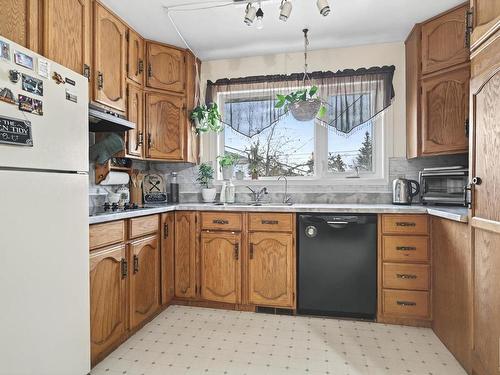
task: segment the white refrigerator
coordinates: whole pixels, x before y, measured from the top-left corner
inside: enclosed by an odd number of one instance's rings
[[[0,36],[0,152],[0,375],[84,375],[90,372],[89,247],[88,236],[88,82],[86,78]]]

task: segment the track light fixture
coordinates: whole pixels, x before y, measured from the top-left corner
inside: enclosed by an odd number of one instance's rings
[[[257,20],[256,21],[256,28],[260,30],[263,29],[264,25],[263,23],[264,13],[262,9],[260,4],[259,3],[259,7],[256,13]]]
[[[248,3],[246,9],[244,20],[244,23],[249,26],[251,26],[253,23],[255,19],[257,11],[255,7],[251,4],[253,3]]]
[[[317,6],[319,11],[322,16],[328,16],[331,11],[331,9],[329,5],[328,0],[317,0]]]
[[[280,14],[279,19],[282,21],[286,22],[288,19],[291,13],[292,9],[292,5],[291,1],[286,0],[282,0],[280,7]]]

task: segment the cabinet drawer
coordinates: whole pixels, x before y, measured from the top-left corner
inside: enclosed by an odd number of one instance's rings
[[[415,262],[425,262],[429,261],[429,242],[427,237],[417,236],[383,236],[382,242],[383,248],[383,260],[386,261]]]
[[[429,290],[430,282],[430,267],[427,265],[400,264],[388,263],[383,264],[383,287],[390,289],[399,289],[420,290],[424,291]]]
[[[201,212],[201,223],[202,229],[223,230],[240,231],[242,226],[242,218],[241,214],[237,213],[215,212]]]
[[[419,291],[409,291],[387,290],[383,290],[383,306],[384,314],[401,317],[423,318],[424,319],[429,317],[429,292]]]
[[[158,215],[154,215],[150,216],[140,217],[129,219],[129,239],[140,237],[149,234],[157,232],[159,224],[159,219]]]
[[[249,227],[250,231],[269,231],[276,232],[274,231],[291,232],[293,229],[293,214],[267,213],[250,213],[249,216]]]
[[[428,234],[428,219],[427,215],[383,215],[382,224],[382,230],[384,234],[414,234],[423,235]]]
[[[94,224],[89,227],[89,237],[90,249],[93,250],[101,247],[106,246],[125,241],[125,224],[124,219],[120,221],[116,221],[99,224]]]

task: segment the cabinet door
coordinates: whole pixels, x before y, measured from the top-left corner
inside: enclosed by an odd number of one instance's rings
[[[91,336],[91,349],[92,363],[95,364],[97,360],[101,359],[122,337],[126,330],[126,288],[127,266],[126,261],[125,244],[98,251],[91,252],[90,257],[90,308]]]
[[[239,303],[241,294],[241,263],[240,259],[241,247],[241,234],[232,232],[202,232],[201,237],[201,247],[200,251],[201,265],[201,297],[205,300],[230,303]]]
[[[179,211],[175,213],[175,253],[174,257],[175,263],[175,296],[182,298],[194,298],[196,295],[196,244],[197,238],[196,219],[196,212],[191,212]]]
[[[0,35],[36,52],[39,50],[39,15],[41,11],[38,0],[0,0],[0,15],[1,19],[0,26]]]
[[[494,25],[500,20],[500,1],[496,0],[471,0],[471,6],[473,10],[473,30],[471,38],[471,43],[474,44],[486,36],[494,29]]]
[[[159,254],[158,237],[154,236],[141,240],[135,241],[130,244],[130,325],[132,330],[156,312],[159,306],[159,288],[160,284],[159,265]]]
[[[422,73],[425,74],[446,68],[468,61],[469,57],[469,49],[466,42],[465,33],[465,25],[467,6],[462,7],[447,13],[422,25]]]
[[[126,133],[127,139],[127,155],[135,157],[144,157],[144,143],[144,94],[141,88],[135,85],[129,84],[128,87],[128,102],[127,106],[128,120],[136,124],[135,129],[130,130]]]
[[[481,72],[471,82],[473,130],[471,164],[471,176],[477,177],[473,186],[473,201],[471,218],[474,261],[473,299],[474,303],[473,316],[473,366],[475,374],[499,375],[500,357],[500,319],[498,319],[500,308],[500,205],[499,195],[500,177],[500,61],[497,54],[500,49],[500,31],[491,37],[494,41],[473,58],[472,64],[474,72]]]
[[[143,84],[144,76],[144,40],[137,33],[132,30],[128,30],[128,64],[127,62],[128,78],[141,85]]]
[[[146,94],[146,109],[147,139],[147,158],[179,161],[183,161],[185,116],[184,99],[180,97],[166,94],[152,93]]]
[[[95,1],[94,10],[94,100],[99,103],[118,111],[125,112],[126,106],[126,86],[125,82],[126,72],[126,26],[116,17]]]
[[[185,63],[184,52],[181,50],[160,44],[149,42],[147,44],[147,78],[146,83],[148,87],[180,93],[184,93],[185,87]]]
[[[90,40],[91,36],[90,21],[91,15],[90,0],[43,0],[43,55],[76,72],[90,77]]]
[[[201,63],[191,52],[186,52],[186,100],[187,114],[190,114],[197,104],[197,100],[199,97],[199,77],[201,70]],[[198,164],[199,162],[200,147],[199,136],[196,131],[189,116],[186,116],[186,162]]]
[[[173,212],[162,214],[161,219],[162,240],[161,243],[161,301],[162,305],[168,304],[174,298],[174,258],[175,236],[175,214]]]
[[[472,335],[471,317],[472,295],[470,288],[472,271],[472,256],[470,246],[470,233],[467,224],[454,222],[446,219],[432,218],[431,222],[432,262],[432,299],[433,319],[432,326],[435,333],[469,373],[471,369],[471,355],[472,349],[471,345]]]
[[[467,152],[468,148],[468,139],[466,133],[466,121],[468,117],[468,103],[470,68],[468,66],[448,72],[422,80],[422,152],[427,155],[463,153]]]
[[[293,235],[284,233],[250,233],[249,259],[248,274],[248,284],[249,302],[256,305],[271,306],[277,307],[294,308],[295,304],[295,257]]]

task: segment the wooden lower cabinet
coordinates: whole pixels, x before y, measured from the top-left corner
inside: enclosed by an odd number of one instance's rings
[[[138,326],[144,321],[153,315],[159,307],[160,266],[159,247],[158,237],[156,235],[130,243],[130,262],[130,330]]]
[[[431,236],[433,271],[433,300],[432,304],[433,314],[433,320],[432,327],[435,333],[468,372],[471,373],[472,329],[472,295],[471,291],[472,273],[472,254],[470,244],[470,232],[467,224],[455,222],[445,219],[431,218]]]
[[[161,214],[161,227],[160,225],[162,236],[160,260],[161,258],[161,304],[164,305],[170,303],[174,296],[174,258],[175,236],[175,213],[173,212]]]
[[[180,298],[195,298],[197,294],[196,275],[196,245],[198,237],[196,225],[197,219],[197,213],[193,211],[179,211],[175,213],[175,253],[174,257],[175,279],[175,297]]]
[[[241,234],[233,232],[202,232],[200,245],[201,291],[201,298],[205,300],[237,304],[241,299]]]
[[[121,341],[127,329],[127,322],[126,309],[127,305],[126,268],[126,248],[124,244],[91,252],[90,255],[90,302],[91,342],[91,351],[92,365],[97,362]]]
[[[294,242],[293,235],[289,233],[256,232],[249,234],[248,277],[248,297],[251,304],[262,306],[295,308],[295,271]]]

